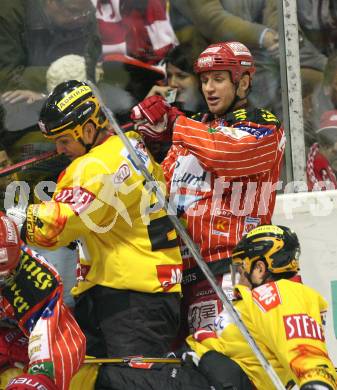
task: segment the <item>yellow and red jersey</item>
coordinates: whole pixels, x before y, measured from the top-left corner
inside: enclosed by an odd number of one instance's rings
[[[319,380],[329,384],[333,389],[337,389],[336,372],[328,354],[324,336],[324,320],[327,304],[320,294],[311,288],[300,283],[283,279],[279,281],[268,283],[251,290],[243,286],[237,286],[237,300],[233,302],[243,322],[266,358],[286,386],[292,380],[300,386],[309,381]],[[224,354],[238,363],[246,373],[257,389],[273,389],[274,387],[266,372],[261,365],[243,336],[226,311],[222,311],[215,323],[215,331],[199,330],[194,335],[188,337],[187,341],[191,348],[197,352],[199,356],[210,350],[215,350]]]
[[[118,136],[111,136],[101,144],[91,149],[89,153],[74,160],[60,177],[51,201],[29,206],[27,213],[27,242],[34,245],[50,248],[55,248],[67,245],[74,240],[80,240],[84,255],[79,268],[78,286],[73,291],[75,295],[80,293],[97,284],[118,289],[128,289],[143,292],[180,292],[182,264],[176,233],[168,218],[166,211],[160,206],[154,194],[147,191],[143,176]],[[165,190],[164,180],[160,167],[152,161],[137,133],[129,132],[128,136],[139,157],[154,176],[161,182]]]

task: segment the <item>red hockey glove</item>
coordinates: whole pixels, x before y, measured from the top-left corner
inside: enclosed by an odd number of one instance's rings
[[[0,328],[0,367],[6,364],[7,365],[14,366],[14,363],[23,363],[24,365],[28,364],[29,360],[28,355],[28,340],[19,329],[11,328]]]
[[[15,366],[15,363],[21,363],[25,365],[25,366],[28,365],[29,361],[28,352],[28,343],[29,341],[27,337],[21,332],[20,333],[12,344],[11,344],[9,352],[9,363],[11,366]]]
[[[178,115],[184,115],[178,109],[170,105],[162,96],[155,95],[145,99],[131,110],[131,119],[136,123],[136,128],[141,134],[150,138],[163,140],[171,137],[173,126]]]
[[[58,390],[55,384],[48,376],[41,374],[34,375],[30,374],[23,374],[16,377],[11,380],[10,381],[5,389],[8,390],[34,390],[38,389],[45,390]]]

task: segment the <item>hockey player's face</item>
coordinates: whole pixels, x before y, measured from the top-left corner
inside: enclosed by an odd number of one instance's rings
[[[86,149],[85,148],[80,142],[75,140],[70,134],[66,134],[57,138],[55,142],[56,146],[57,153],[66,155],[71,161],[78,157],[82,156],[86,153]]]
[[[232,103],[234,99],[236,92],[235,87],[231,80],[229,72],[225,71],[209,71],[201,73],[200,78],[203,93],[209,109],[212,114],[219,115],[223,115],[228,109]]]

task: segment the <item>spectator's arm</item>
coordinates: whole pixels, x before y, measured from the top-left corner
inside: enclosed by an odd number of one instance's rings
[[[232,14],[225,10],[224,7],[219,0],[171,0],[175,7],[182,13],[184,17],[191,21],[205,38],[214,43],[219,41],[236,40],[241,42],[250,47],[259,47],[259,43],[261,34],[265,29],[265,26],[257,23],[250,22]]]
[[[24,50],[23,41],[24,17],[24,7],[23,3],[16,0],[8,1],[1,5],[0,22],[0,90],[6,90],[19,87],[22,77],[23,67],[26,60],[26,54]]]

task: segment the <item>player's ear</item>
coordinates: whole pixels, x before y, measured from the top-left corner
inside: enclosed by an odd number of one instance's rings
[[[244,98],[247,96],[247,92],[250,86],[250,78],[248,74],[244,74],[241,78],[239,82],[237,93],[240,98]]]
[[[95,138],[96,130],[97,132],[95,125],[91,122],[89,122],[85,124],[83,128],[83,140],[85,144],[92,144]]]
[[[267,267],[264,261],[260,260],[257,260],[254,266],[254,267],[257,271],[260,276],[263,276],[267,271]]]

